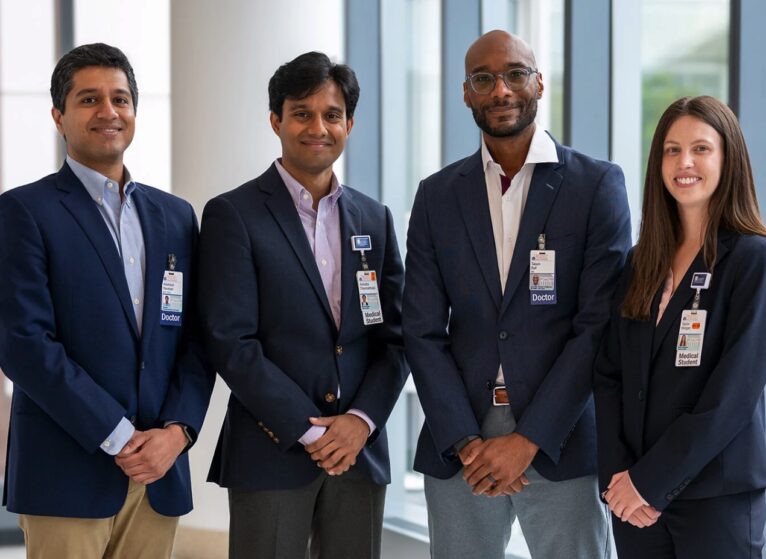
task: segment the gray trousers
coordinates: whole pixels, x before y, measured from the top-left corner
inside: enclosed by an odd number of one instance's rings
[[[340,476],[329,476],[323,472],[310,485],[290,490],[256,491],[229,489],[230,524],[229,559],[380,559],[383,510],[385,498],[385,486],[376,484],[353,468]]]
[[[446,481],[426,476],[425,489],[428,511],[432,559],[463,559],[467,558],[502,559],[511,535],[511,527],[517,516],[533,559],[610,559],[612,546],[608,509],[600,500],[596,475],[557,482],[546,480],[531,467],[525,472],[530,482],[521,492],[512,496],[489,497],[472,495],[470,486],[462,479],[462,471]],[[490,408],[482,427],[482,435],[486,438],[511,433],[515,427],[515,421],[509,405]]]

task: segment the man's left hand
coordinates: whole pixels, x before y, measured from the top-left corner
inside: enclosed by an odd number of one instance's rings
[[[639,508],[649,505],[639,493],[633,484],[628,471],[626,470],[613,475],[607,490],[604,494],[604,498],[607,502],[611,511],[619,518],[624,521],[628,521]]]
[[[162,429],[152,429],[143,432],[137,431],[131,440],[115,458],[117,465],[135,482],[147,485],[163,477],[170,468],[187,445],[187,439],[181,426],[177,424],[172,424]]]
[[[475,446],[465,461],[463,476],[466,481],[472,488],[475,495],[489,494],[493,489],[497,490],[493,495],[504,493],[507,488],[517,489],[526,483],[521,483],[522,476],[533,460],[539,448],[535,443],[518,433],[512,433],[507,435],[487,439],[480,445]]]
[[[309,418],[312,425],[327,427],[327,431],[316,441],[305,447],[312,459],[330,475],[339,475],[345,472],[355,464],[357,455],[364,446],[370,433],[369,425],[360,417],[353,414],[343,414],[343,415],[315,418]]]

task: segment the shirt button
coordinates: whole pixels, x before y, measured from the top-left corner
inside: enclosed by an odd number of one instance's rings
[[[343,348],[341,345],[337,345],[339,346],[336,346],[335,351],[336,355],[339,356],[343,354]]]
[[[303,199],[306,200],[309,198],[309,194],[305,193],[302,196]]]
[[[107,182],[107,188],[111,190],[112,188],[113,190],[113,183],[109,182]]]
[[[499,338],[502,342],[503,341],[507,340],[508,336],[508,335],[507,331],[503,330],[499,332]]]
[[[325,266],[327,265],[327,261],[326,259],[322,259],[321,262],[322,265]]]
[[[107,441],[104,442],[103,445],[105,448],[109,448],[111,446],[111,442],[107,440]]]
[[[135,298],[133,301],[135,305],[139,305],[140,302],[138,298]]]
[[[134,264],[135,263],[135,259],[134,257],[130,257],[129,260],[130,264]]]
[[[97,203],[100,204],[102,203],[102,198],[100,197],[97,198]]]
[[[325,394],[324,398],[327,403],[332,403],[336,401],[336,397],[335,395],[331,393],[326,393],[328,394]]]

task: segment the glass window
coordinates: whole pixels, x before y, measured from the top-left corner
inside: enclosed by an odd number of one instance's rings
[[[642,77],[642,168],[644,172],[650,144],[657,123],[662,113],[672,102],[681,97],[707,94],[728,102],[728,76],[730,0],[643,0],[641,21]]]

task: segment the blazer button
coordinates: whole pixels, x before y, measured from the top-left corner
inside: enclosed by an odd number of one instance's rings
[[[328,394],[325,394],[324,398],[327,403],[332,403],[336,401],[336,397],[335,395],[331,393],[326,393]]]
[[[638,395],[638,399],[639,401],[643,401],[644,399],[644,394],[643,390],[639,390]]]
[[[129,419],[132,424],[135,424],[136,420],[136,415],[132,415]]]
[[[140,369],[143,370],[145,369],[145,363],[143,360],[140,365]]]
[[[274,437],[273,441],[275,442],[273,443],[279,444],[280,441],[279,440],[277,437]]]
[[[263,427],[264,425],[262,421],[258,421],[257,424],[259,427]]]
[[[671,501],[674,499],[674,495],[670,493],[668,494],[665,495],[666,500]]]
[[[488,380],[485,385],[488,390],[494,389],[493,388],[494,386],[494,382],[490,380]]]
[[[335,348],[335,353],[337,356],[341,356],[343,353],[343,348],[341,345],[337,345]]]
[[[503,330],[502,329],[499,333],[499,338],[502,342],[503,341],[507,340],[508,336],[508,335],[507,331]]]

